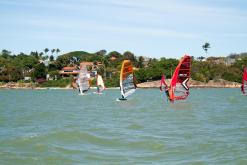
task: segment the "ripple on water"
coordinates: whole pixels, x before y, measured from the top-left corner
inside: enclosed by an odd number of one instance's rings
[[[135,123],[133,124],[128,125],[128,127],[127,128],[131,130],[141,130],[145,127],[139,124]]]
[[[0,116],[0,164],[121,164],[238,164],[247,164],[247,142],[246,138],[247,124],[246,97],[240,97],[239,90],[233,89],[192,89],[188,100],[172,104],[162,101],[162,94],[156,89],[141,90],[141,88],[125,102],[118,102],[114,100],[119,97],[119,90],[105,90],[104,96],[90,95],[80,97],[75,91],[69,90],[8,90],[0,92]]]

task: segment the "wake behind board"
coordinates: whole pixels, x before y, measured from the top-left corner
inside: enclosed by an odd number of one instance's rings
[[[116,101],[127,101],[127,99],[125,98],[117,98]]]
[[[119,101],[126,101],[128,99],[124,98],[118,98]]]
[[[104,93],[99,92],[101,93],[95,92],[92,93],[95,94],[102,95]]]
[[[81,96],[85,96],[91,94],[89,93],[80,93],[77,95]]]

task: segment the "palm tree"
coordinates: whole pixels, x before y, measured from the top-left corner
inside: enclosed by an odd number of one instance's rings
[[[57,55],[60,51],[60,49],[57,48],[56,51]]]
[[[45,55],[48,51],[49,53],[49,49],[47,48],[44,49]]]
[[[51,50],[52,56],[53,54],[56,50],[57,49],[53,49]]]
[[[52,54],[49,58],[50,61],[54,61],[54,56],[53,55],[56,50],[57,49],[51,49],[51,52]]]
[[[210,44],[206,42],[203,46],[202,44],[202,47],[206,54],[207,54],[208,49],[210,48]]]

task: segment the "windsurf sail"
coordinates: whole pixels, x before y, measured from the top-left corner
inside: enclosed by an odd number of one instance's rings
[[[101,93],[105,88],[105,87],[103,79],[101,75],[98,75],[97,78],[97,85],[98,91],[96,92]]]
[[[187,55],[185,55],[180,61],[173,74],[170,85],[169,90],[169,96],[170,101],[178,100],[182,100],[187,98],[189,94],[189,88],[187,84],[188,80],[189,82],[190,75],[191,61],[191,57]]]
[[[134,79],[133,68],[130,60],[124,60],[122,64],[120,75],[120,89],[122,97],[122,99],[126,99],[126,97],[127,97],[135,92],[136,88],[136,83],[135,85]]]
[[[79,93],[81,94],[87,92],[90,87],[89,80],[87,76],[87,69],[88,68],[84,67],[80,70],[78,79],[77,81],[79,89]]]
[[[244,67],[244,70],[242,80],[241,90],[244,95],[246,94],[247,86],[247,76],[246,67]]]
[[[165,81],[165,76],[163,75],[160,82],[160,90],[163,91],[167,90],[168,88],[168,86]]]

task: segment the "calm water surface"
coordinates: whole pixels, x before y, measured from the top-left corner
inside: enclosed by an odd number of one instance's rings
[[[139,89],[125,102],[115,101],[119,96],[119,90],[106,90],[103,95],[90,94],[85,96],[79,96],[75,90],[0,90],[0,164],[6,165],[11,164],[67,164],[189,164],[240,164],[247,165],[247,96],[242,96],[239,89],[192,89],[188,100],[177,102],[173,104],[167,103],[158,89]]]

